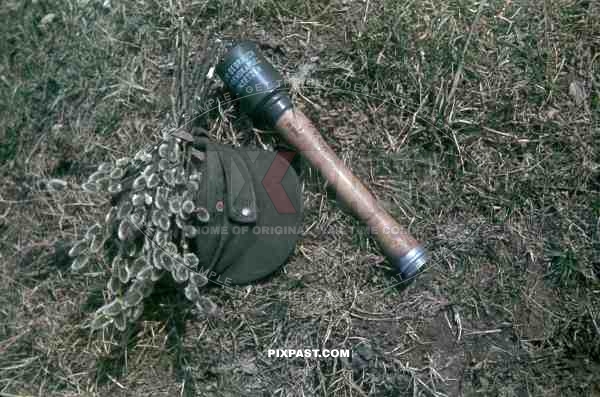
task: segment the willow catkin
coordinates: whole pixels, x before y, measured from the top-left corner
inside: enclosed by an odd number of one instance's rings
[[[76,257],[80,255],[86,251],[88,247],[89,242],[85,239],[78,241],[77,241],[71,248],[68,253],[68,256],[72,258]]]
[[[113,169],[110,174],[110,178],[115,180],[119,180],[123,178],[124,177],[126,172],[124,168],[116,167],[118,168]]]
[[[135,282],[129,288],[125,294],[123,301],[125,306],[129,308],[130,307],[134,307],[142,302],[144,297],[142,289],[140,285]]]
[[[117,277],[118,277],[121,283],[126,284],[130,279],[132,275],[130,274],[127,266],[126,265],[124,260],[122,260],[116,269],[117,273]]]
[[[198,272],[191,272],[190,275],[189,282],[194,284],[196,287],[200,288],[208,284],[208,279],[206,275]]]
[[[158,222],[157,226],[164,231],[168,231],[171,227],[171,222],[169,216],[165,215],[167,214],[161,211],[160,216],[159,214]]]
[[[186,185],[186,190],[190,192],[197,192],[199,189],[199,182],[195,181],[188,181]]]
[[[173,255],[178,253],[179,249],[177,245],[172,241],[168,241],[165,248],[166,252],[167,252]]]
[[[194,302],[196,307],[202,314],[206,315],[210,315],[214,314],[217,310],[217,306],[216,305],[212,300],[205,296],[200,295],[202,296],[199,296],[198,300]]]
[[[137,151],[134,156],[134,160],[142,162],[142,159],[145,154],[147,154],[144,149],[140,149],[142,150]]]
[[[138,257],[143,254],[142,248],[143,244],[141,240],[137,238],[133,238],[135,239],[129,240],[122,245],[121,249],[125,252],[127,257],[132,260]]]
[[[99,165],[97,169],[97,170],[101,172],[107,173],[111,172],[113,168],[113,164],[108,162],[105,162],[100,164]]]
[[[161,215],[161,210],[159,209],[153,209],[151,213],[151,215],[150,219],[153,225],[158,227],[159,219]]]
[[[111,267],[111,272],[113,275],[117,275],[118,273],[118,269],[121,265],[123,261],[123,259],[120,255],[116,255],[112,260]]]
[[[101,311],[108,316],[114,317],[115,316],[120,313],[124,310],[124,307],[121,299],[117,298],[100,308],[100,312]]]
[[[197,267],[199,263],[199,259],[196,254],[189,252],[183,255],[183,262],[186,267],[190,269],[195,270]]]
[[[80,254],[74,259],[71,264],[71,269],[76,272],[81,270],[85,267],[86,267],[89,262],[90,258],[87,254],[83,253]]]
[[[136,321],[140,318],[143,313],[144,309],[144,305],[143,301],[138,304],[132,308],[129,309],[129,313],[128,318],[129,316],[129,322],[132,323]]]
[[[115,206],[114,206],[110,208],[105,217],[105,224],[107,225],[111,225],[117,218],[118,208]]]
[[[173,272],[172,270],[172,275],[175,281],[179,283],[182,283],[188,280],[189,277],[189,273],[188,269],[184,266],[182,259],[180,257],[176,257],[174,261]]]
[[[139,229],[143,227],[145,223],[146,212],[143,208],[139,208],[129,215],[129,219],[132,225],[137,229]]]
[[[143,164],[146,164],[150,162],[153,158],[152,154],[144,150],[141,150],[137,152],[134,158],[139,161]]]
[[[147,186],[149,189],[153,189],[157,186],[158,186],[160,182],[160,178],[158,174],[157,173],[153,173],[147,178],[146,182]]]
[[[145,198],[143,193],[136,193],[132,195],[131,200],[133,206],[138,207],[143,206],[145,203]]]
[[[173,214],[179,214],[179,213],[181,209],[181,197],[178,195],[171,195],[169,199],[169,211]]]
[[[152,196],[149,192],[145,192],[144,195],[145,205],[148,206],[152,205],[153,201],[153,197]]]
[[[108,283],[107,284],[107,288],[111,296],[115,296],[119,294],[122,285],[119,279],[116,275],[112,275],[109,279]]]
[[[157,186],[156,193],[154,199],[154,203],[156,208],[161,210],[168,211],[168,206],[169,188],[163,186],[159,186],[158,188]]]
[[[131,222],[129,219],[126,218],[121,220],[118,227],[118,236],[119,240],[124,241],[125,241],[133,237],[133,232]]]
[[[182,283],[187,280],[188,276],[184,275],[181,269],[185,269],[182,258],[178,255],[174,255],[176,256],[172,256],[173,262],[172,271],[171,271],[173,279],[178,283]]]
[[[127,166],[129,164],[130,160],[128,157],[124,157],[117,159],[115,162],[115,166],[119,168],[123,168]]]
[[[133,210],[133,205],[130,201],[126,200],[124,200],[118,205],[117,219],[122,219],[128,217],[129,215]]]
[[[81,186],[83,190],[89,193],[98,193],[99,189],[99,187],[97,183],[95,182],[87,182],[81,185]]]
[[[174,181],[176,185],[183,185],[187,182],[186,175],[185,171],[183,167],[178,167],[173,170],[175,170]]]
[[[101,233],[103,229],[101,225],[98,223],[96,223],[89,227],[84,236],[85,239],[89,241],[96,237]]]
[[[203,175],[202,172],[192,172],[189,179],[193,182],[200,183],[201,180]]]
[[[148,248],[150,249],[144,251],[143,255],[140,256],[143,257],[145,264],[148,264],[154,266],[153,259],[153,252],[152,248]],[[151,241],[150,244],[152,244]]]
[[[135,191],[140,191],[146,188],[146,177],[145,177],[142,175],[140,175],[133,180],[132,185],[132,190]]]
[[[210,214],[207,209],[203,207],[199,207],[196,211],[196,217],[200,222],[204,223],[208,223],[210,219]]]
[[[198,230],[195,226],[191,225],[187,224],[189,225],[184,225],[184,227],[182,229],[184,237],[190,239],[196,237],[198,234]]]
[[[168,159],[164,158],[158,162],[158,170],[162,172],[167,170],[171,168],[172,166]]]
[[[142,280],[144,281],[137,280],[139,281],[136,281],[141,283],[141,291],[144,298],[146,298],[151,295],[154,289],[154,283],[149,280]]]
[[[117,328],[120,332],[125,331],[127,325],[127,321],[126,314],[122,312],[112,318],[114,319],[113,323],[116,329]]]
[[[155,232],[153,240],[157,247],[158,248],[162,248],[166,247],[166,245],[170,236],[169,233],[161,229],[159,229]]]
[[[178,229],[183,230],[187,225],[187,224],[186,220],[179,215],[178,215],[176,216],[175,217],[175,223]]]
[[[193,201],[189,200],[185,200],[182,204],[181,209],[184,215],[187,216],[188,216],[194,212],[195,208]]]
[[[109,185],[112,183],[112,179],[108,178],[110,177],[104,177],[106,178],[101,178],[95,181],[96,185],[97,188],[99,192],[103,192],[108,190]]]
[[[146,265],[137,273],[136,278],[137,280],[146,281],[150,281],[151,275],[151,274],[153,267],[152,265]]]
[[[91,329],[94,330],[99,330],[103,329],[107,327],[113,323],[114,319],[103,314],[100,314],[95,316],[91,323]]]
[[[164,264],[161,256],[162,252],[160,248],[157,248],[152,251],[152,263],[153,267],[160,270],[164,269],[169,270],[164,267]]]
[[[150,251],[152,250],[152,244],[153,246],[152,237],[147,235],[144,238],[143,246],[143,250],[146,254]],[[147,257],[145,260],[147,261]]]
[[[190,301],[203,305],[203,312],[209,312],[212,306],[201,299],[199,289],[208,283],[206,276],[195,272],[200,261],[196,255],[188,251],[188,242],[198,235],[197,222],[208,222],[210,216],[204,207],[196,207],[194,201],[202,179],[202,172],[186,173],[185,148],[179,139],[167,136],[164,141],[150,152],[142,148],[132,159],[122,158],[113,163],[101,163],[81,188],[91,193],[109,192],[115,205],[111,206],[104,219],[104,225],[95,224],[86,231],[84,239],[75,243],[68,254],[74,258],[71,265],[73,270],[82,270],[94,255],[101,260],[103,248],[114,247],[118,248],[118,254],[113,257],[111,265],[112,270],[106,287],[112,300],[97,312],[92,323],[92,329],[101,329],[112,324],[119,330],[124,330],[127,323],[137,320],[143,312],[143,299],[152,293],[156,281],[168,273],[177,283],[185,284],[185,295]],[[104,244],[111,239],[115,240],[110,244]],[[181,231],[174,229],[173,222]]]
[[[87,181],[90,182],[95,182],[100,179],[107,178],[105,177],[109,176],[109,172],[105,172],[100,170],[97,170],[97,171],[93,173],[89,176]]]
[[[179,163],[181,160],[181,152],[179,148],[179,145],[174,145],[174,148],[168,154],[168,161],[174,164]]]
[[[108,192],[112,194],[116,194],[121,192],[123,188],[122,184],[120,182],[112,181],[111,182],[108,187]],[[95,188],[98,189],[98,187]]]
[[[188,283],[185,288],[184,290],[184,294],[188,300],[192,301],[190,302],[195,302],[199,299],[200,295],[199,291],[197,287],[197,286],[192,283]]]
[[[89,245],[89,252],[95,254],[100,252],[104,246],[106,239],[102,236],[101,235],[97,235],[90,240]]]
[[[159,259],[161,268],[170,272],[173,273],[174,267],[174,262],[172,257],[170,253],[163,251],[159,253]]]
[[[163,172],[162,173],[162,177],[165,183],[169,186],[174,187],[176,183],[176,169],[172,168],[173,169],[168,169]]]
[[[135,275],[136,275],[147,265],[146,260],[143,256],[140,256],[128,263],[129,269],[130,274]]]
[[[167,143],[163,143],[161,144],[160,144],[158,149],[158,153],[161,158],[167,158],[169,150],[169,146]]]
[[[156,164],[150,164],[146,166],[140,176],[144,178],[144,182],[153,174],[156,172],[157,168]]]

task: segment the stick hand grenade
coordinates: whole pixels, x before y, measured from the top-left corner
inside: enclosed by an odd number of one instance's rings
[[[283,78],[261,54],[252,42],[242,42],[230,48],[215,70],[227,87],[240,101],[241,110],[251,116],[256,125],[262,128],[274,128],[286,141],[297,149],[314,168],[318,169],[328,182],[335,190],[337,195],[351,210],[355,216],[365,223],[403,279],[413,278],[427,261],[424,249],[387,211],[383,209],[378,201],[337,156],[323,138],[312,122],[298,109],[293,108],[291,100],[283,88]]]

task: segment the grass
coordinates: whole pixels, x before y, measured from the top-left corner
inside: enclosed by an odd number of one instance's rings
[[[400,396],[406,395],[525,396],[600,395],[600,230],[600,123],[600,6],[593,1],[573,0],[459,2],[430,1],[237,1],[48,1],[7,1],[0,11],[0,110],[0,346],[0,395],[168,395],[235,396],[239,395]],[[179,291],[167,287],[154,294],[139,325],[125,334],[90,334],[81,325],[102,302],[107,268],[102,263],[85,275],[71,274],[65,253],[70,243],[106,211],[106,202],[76,190],[98,162],[133,154],[140,146],[157,140],[162,127],[182,123],[221,91],[218,81],[201,78],[216,60],[224,39],[243,37],[260,42],[265,53],[287,77],[300,76],[324,80],[339,78],[363,85],[368,94],[302,86],[293,92],[295,103],[315,120],[329,143],[412,233],[425,242],[432,257],[430,269],[412,284],[398,286],[378,248],[350,215],[341,210],[319,174],[304,165],[306,232],[283,271],[248,288],[207,290],[222,311],[219,317],[197,320]],[[230,104],[196,119],[216,141],[286,146],[270,133],[255,130]],[[353,360],[268,359],[265,351],[270,348],[352,348]],[[43,183],[50,178],[64,178],[70,188],[58,192],[48,191]],[[575,97],[573,87],[583,87],[583,97]]]

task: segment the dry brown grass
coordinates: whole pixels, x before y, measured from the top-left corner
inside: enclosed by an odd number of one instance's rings
[[[0,395],[83,395],[318,396],[477,395],[522,396],[600,395],[600,195],[600,84],[600,7],[595,1],[573,0],[458,2],[437,1],[279,1],[74,1],[8,1],[1,8],[0,128]],[[319,174],[304,166],[306,233],[282,272],[250,287],[208,290],[223,312],[219,318],[195,319],[180,291],[165,287],[154,294],[141,323],[125,334],[91,334],[81,325],[102,302],[107,269],[101,265],[84,275],[71,274],[65,253],[70,243],[106,210],[106,197],[85,196],[77,189],[99,161],[133,154],[139,146],[156,141],[162,127],[186,122],[210,98],[220,95],[219,82],[201,78],[216,60],[222,41],[236,36],[256,40],[285,76],[330,80],[337,78],[364,85],[368,93],[298,86],[293,93],[296,104],[314,118],[333,147],[415,235],[426,242],[433,259],[429,270],[410,285],[398,284],[374,243],[351,217],[341,210]],[[209,130],[216,141],[285,146],[270,133],[254,129],[232,104],[200,116],[195,123]],[[351,348],[353,360],[269,359],[265,353],[271,347],[308,348]],[[68,182],[67,190],[48,192],[46,180],[57,177]]]

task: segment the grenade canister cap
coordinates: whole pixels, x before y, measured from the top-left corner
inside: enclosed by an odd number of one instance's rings
[[[284,79],[262,55],[254,43],[243,41],[231,47],[216,68],[216,72],[223,81],[228,89],[239,99],[241,110],[250,115],[256,124],[260,127],[272,127],[284,111],[292,107],[291,100],[284,90]]]

